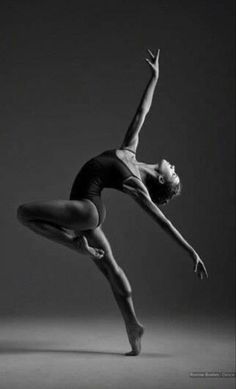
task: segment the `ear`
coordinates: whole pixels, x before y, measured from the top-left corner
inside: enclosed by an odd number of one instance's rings
[[[163,176],[161,174],[160,176],[159,174],[158,179],[161,184],[164,184],[165,180]]]

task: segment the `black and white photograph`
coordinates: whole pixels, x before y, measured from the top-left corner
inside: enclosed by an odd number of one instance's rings
[[[85,0],[54,1],[2,0],[0,7],[0,86],[1,112],[0,119],[1,225],[0,322],[0,389],[235,389],[235,2],[231,0],[179,0]]]

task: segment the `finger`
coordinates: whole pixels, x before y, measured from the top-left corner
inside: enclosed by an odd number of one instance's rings
[[[206,270],[204,269],[201,271],[202,279],[204,279],[204,277],[208,278],[208,274]]]
[[[145,58],[146,62],[152,67],[153,67],[153,65],[151,61],[147,58]]]
[[[204,272],[202,264],[200,267],[199,265],[199,277],[202,281],[203,277],[203,274]]]
[[[160,49],[158,49],[157,52],[155,59],[155,64],[158,64],[159,61]]]
[[[203,270],[204,273],[207,278],[208,278],[208,273],[206,268],[204,264],[202,264]]]
[[[203,273],[201,272],[198,273],[198,278],[201,280],[203,280]]]
[[[148,50],[147,50],[150,55],[154,60],[155,58],[155,56],[149,48]]]
[[[203,267],[203,271],[206,277],[208,278],[208,274],[206,269],[204,265]]]

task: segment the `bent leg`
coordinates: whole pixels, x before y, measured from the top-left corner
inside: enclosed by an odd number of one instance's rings
[[[124,272],[117,263],[114,257],[109,243],[104,233],[100,227],[99,227],[94,230],[88,231],[84,233],[90,245],[103,249],[105,253],[103,258],[100,260],[94,260],[95,263],[109,281],[113,293],[124,320],[128,336],[132,349],[133,350],[126,355],[138,355],[141,350],[141,337],[143,334],[144,330],[137,318],[133,304],[132,295],[132,290],[129,282]]]
[[[76,231],[79,231],[96,228],[98,223],[99,217],[97,210],[94,204],[89,200],[52,200],[50,201],[35,201],[19,206],[18,211],[17,209],[18,217],[23,221],[40,220],[46,222],[52,223],[56,225]]]
[[[86,239],[82,234],[83,229],[92,228],[96,225],[98,218],[96,207],[89,200],[81,201],[59,200],[52,200],[54,201],[40,202],[32,202],[19,206],[17,210],[17,216],[19,221],[33,231],[49,239],[62,244],[85,255],[95,256],[97,258],[101,258],[103,255],[103,251],[91,247],[90,248]]]

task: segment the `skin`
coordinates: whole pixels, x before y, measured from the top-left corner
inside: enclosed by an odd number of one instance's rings
[[[180,178],[179,177],[176,173],[175,170],[175,166],[170,164],[167,160],[163,159],[160,164],[159,169],[159,171],[162,177],[164,178],[163,183],[166,181],[164,180],[177,184],[180,182]]]
[[[36,201],[18,206],[17,217],[22,224],[38,234],[67,247],[81,254],[89,256],[108,281],[123,318],[131,347],[131,351],[125,355],[131,356],[138,355],[141,350],[141,340],[144,330],[136,315],[133,303],[131,286],[124,272],[118,264],[115,258],[108,240],[105,235],[101,226],[97,227],[99,218],[95,205],[89,200],[59,200],[40,202]],[[151,106],[154,92],[159,76],[159,61],[160,49],[155,56],[149,49],[150,58],[145,58],[151,70],[151,75],[136,112],[128,128],[121,146],[116,151],[117,155],[130,169],[136,177],[131,176],[123,182],[123,192],[132,197],[146,213],[178,243],[188,254],[193,261],[195,273],[202,279],[207,273],[204,263],[193,248],[152,201],[145,184],[149,175],[155,176],[163,185],[167,180],[178,183],[179,179],[174,166],[164,159],[154,165],[136,161],[136,152],[139,142],[139,133]]]

